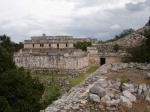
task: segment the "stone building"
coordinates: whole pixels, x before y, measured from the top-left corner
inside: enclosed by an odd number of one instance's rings
[[[113,48],[114,45],[106,44],[98,44],[98,43],[97,39],[89,38],[73,38],[73,36],[46,36],[44,33],[42,36],[32,37],[31,36],[31,40],[25,40],[24,43],[24,48],[20,50],[14,54],[14,60],[17,66],[19,67],[23,67],[26,69],[32,71],[30,72],[50,73],[72,74],[79,74],[84,71],[91,66],[99,66],[105,64],[105,63],[120,62],[124,56],[124,52],[126,48],[124,46],[120,46],[120,50],[116,53]],[[79,50],[74,48],[74,44],[79,41],[81,42],[86,41],[87,41],[92,43],[92,47],[88,47],[86,51]]]
[[[39,36],[31,37],[31,40],[25,40],[24,43],[24,48],[74,48],[73,46],[76,42],[80,41],[79,42],[87,41],[93,43],[91,44],[95,44],[99,42],[98,41],[97,39],[89,38],[73,38],[73,36],[47,36],[44,34],[41,36]]]
[[[46,36],[45,34],[41,35],[43,36],[31,37],[31,40],[25,40],[24,43],[24,48],[20,50],[14,54],[14,60],[17,66],[20,67],[24,67],[24,68],[33,72],[50,73],[54,73],[69,74],[68,72],[72,71],[72,73],[78,74],[84,71],[89,67],[88,58],[88,52],[85,52],[81,50],[78,50],[74,48],[74,44],[79,41],[81,42],[84,41],[88,41],[92,43],[92,44],[96,44],[98,42],[97,39],[87,38],[73,38],[73,36]]]

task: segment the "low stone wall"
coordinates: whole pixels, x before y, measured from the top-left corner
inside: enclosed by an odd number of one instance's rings
[[[132,102],[136,101],[136,97],[131,93],[137,91],[138,91],[138,96],[143,95],[143,93],[145,93],[150,92],[150,86],[143,84],[140,85],[125,83],[121,86],[122,90],[120,93],[120,86],[121,82],[119,80],[111,81],[105,81],[106,77],[107,78],[104,74],[111,70],[112,71],[114,71],[113,67],[117,68],[114,70],[118,71],[117,70],[129,67],[136,67],[142,69],[150,69],[150,64],[145,64],[129,63],[117,63],[113,64],[106,64],[102,66],[87,78],[83,82],[76,86],[72,88],[71,89],[70,91],[66,93],[59,99],[49,106],[44,110],[41,110],[41,112],[89,112],[90,110],[89,106],[87,106],[90,98],[91,100],[95,102],[102,102],[107,103],[106,107],[101,104],[99,104],[100,109],[102,106],[102,110],[96,110],[99,111],[115,111],[116,109],[116,107],[111,105],[116,105],[120,104],[124,106],[131,107],[132,105],[131,101]],[[150,94],[145,94],[146,97],[144,98],[149,101],[150,101]],[[117,99],[112,99],[112,98],[116,98]]]
[[[68,69],[29,69],[27,70],[33,73],[47,74],[55,74],[60,75],[65,74],[70,76],[75,77],[80,75],[90,68],[90,66],[86,66],[88,67],[85,67],[81,69],[77,70],[73,69],[72,70]]]

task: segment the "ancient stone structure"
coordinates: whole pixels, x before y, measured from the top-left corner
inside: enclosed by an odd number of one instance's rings
[[[112,80],[106,80],[107,78],[104,74],[112,70],[114,73],[114,67],[116,67],[116,71],[127,68],[131,68],[135,67],[135,68],[139,67],[143,70],[143,65],[148,71],[150,68],[150,64],[142,65],[144,64],[136,63],[114,63],[112,64],[105,64],[102,66],[88,77],[82,82],[74,87],[72,87],[70,91],[61,96],[62,97],[55,101],[44,110],[39,111],[42,112],[91,112],[89,111],[96,112],[118,112],[117,108],[121,105],[127,107],[125,108],[130,108],[132,107],[132,103],[136,101],[138,97],[141,98],[143,97],[145,101],[146,100],[150,102],[150,93],[149,95],[150,89],[150,85],[142,84],[138,85],[129,81],[125,83],[121,84],[121,80],[120,79]],[[96,102],[99,110],[96,110],[95,105],[96,104],[92,103],[93,104],[93,108],[89,108],[92,106],[89,102],[91,101],[92,102]]]
[[[89,38],[73,38],[73,36],[47,36],[44,34],[41,36],[39,36],[31,37],[31,40],[25,40],[24,43],[24,48],[73,48],[74,43],[78,42],[79,40],[80,42],[87,41],[93,43],[91,44],[96,44],[98,42],[97,39]]]
[[[32,72],[48,73],[67,74],[79,74],[87,69],[89,65],[88,60],[88,53],[81,50],[74,49],[74,43],[78,42],[79,41],[87,41],[93,43],[91,44],[96,44],[98,41],[96,39],[88,38],[74,38],[71,36],[47,36],[44,34],[41,36],[35,37],[31,37],[31,40],[25,40],[24,43],[24,48],[14,54],[14,60],[17,66],[19,67],[23,67],[26,69],[31,71]]]
[[[99,66],[104,64],[108,64],[116,62],[121,62],[124,57],[126,54],[126,49],[131,46],[135,46],[139,45],[144,41],[145,37],[143,36],[144,34],[144,30],[150,29],[150,26],[145,25],[144,27],[139,29],[131,34],[114,42],[110,42],[105,44],[98,44],[98,40],[97,39],[89,38],[73,38],[73,36],[47,36],[44,34],[40,36],[31,37],[31,40],[25,40],[24,43],[24,48],[14,54],[14,60],[17,66],[19,67],[23,66],[24,68],[33,72],[47,73],[68,74],[79,74],[85,70],[90,66]],[[84,51],[78,50],[74,48],[74,44],[79,41],[80,42],[87,41],[92,43],[92,47],[88,47],[86,52]],[[117,51],[114,50],[114,45],[115,45],[118,44],[119,46],[119,50]]]

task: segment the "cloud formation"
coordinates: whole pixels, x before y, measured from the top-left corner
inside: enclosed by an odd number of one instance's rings
[[[90,37],[97,38],[101,40],[105,40],[113,38],[122,31],[129,28],[137,29],[143,26],[148,21],[150,9],[149,4],[150,6],[150,0],[111,0],[107,1],[99,0],[61,0],[14,0],[16,1],[8,0],[0,0],[1,7],[0,8],[0,35],[5,34],[11,37],[13,41],[17,42],[22,41],[28,39],[32,36],[38,36],[44,33],[47,35],[71,35],[75,37]]]

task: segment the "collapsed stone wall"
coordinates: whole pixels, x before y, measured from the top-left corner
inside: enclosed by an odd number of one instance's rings
[[[93,101],[98,103],[99,110],[92,108],[94,110],[91,110],[97,112],[101,111],[104,112],[108,111],[107,112],[117,111],[117,104],[118,106],[121,105],[127,107],[132,107],[132,103],[130,102],[134,102],[137,100],[133,93],[132,92],[138,91],[138,93],[139,97],[145,95],[146,95],[144,99],[150,101],[150,94],[146,94],[150,92],[150,86],[145,84],[141,84],[139,85],[130,83],[124,83],[122,86],[123,92],[120,92],[121,81],[120,80],[112,81],[106,81],[105,79],[107,78],[104,74],[111,70],[112,71],[116,71],[124,68],[131,67],[137,67],[141,69],[150,69],[150,64],[142,65],[144,64],[130,63],[116,63],[114,64],[106,64],[102,66],[88,77],[82,82],[74,87],[68,92],[64,94],[61,98],[53,102],[54,103],[50,105],[44,110],[39,111],[42,112],[89,112],[91,108],[90,109],[91,105],[88,104],[90,98],[92,102]]]

